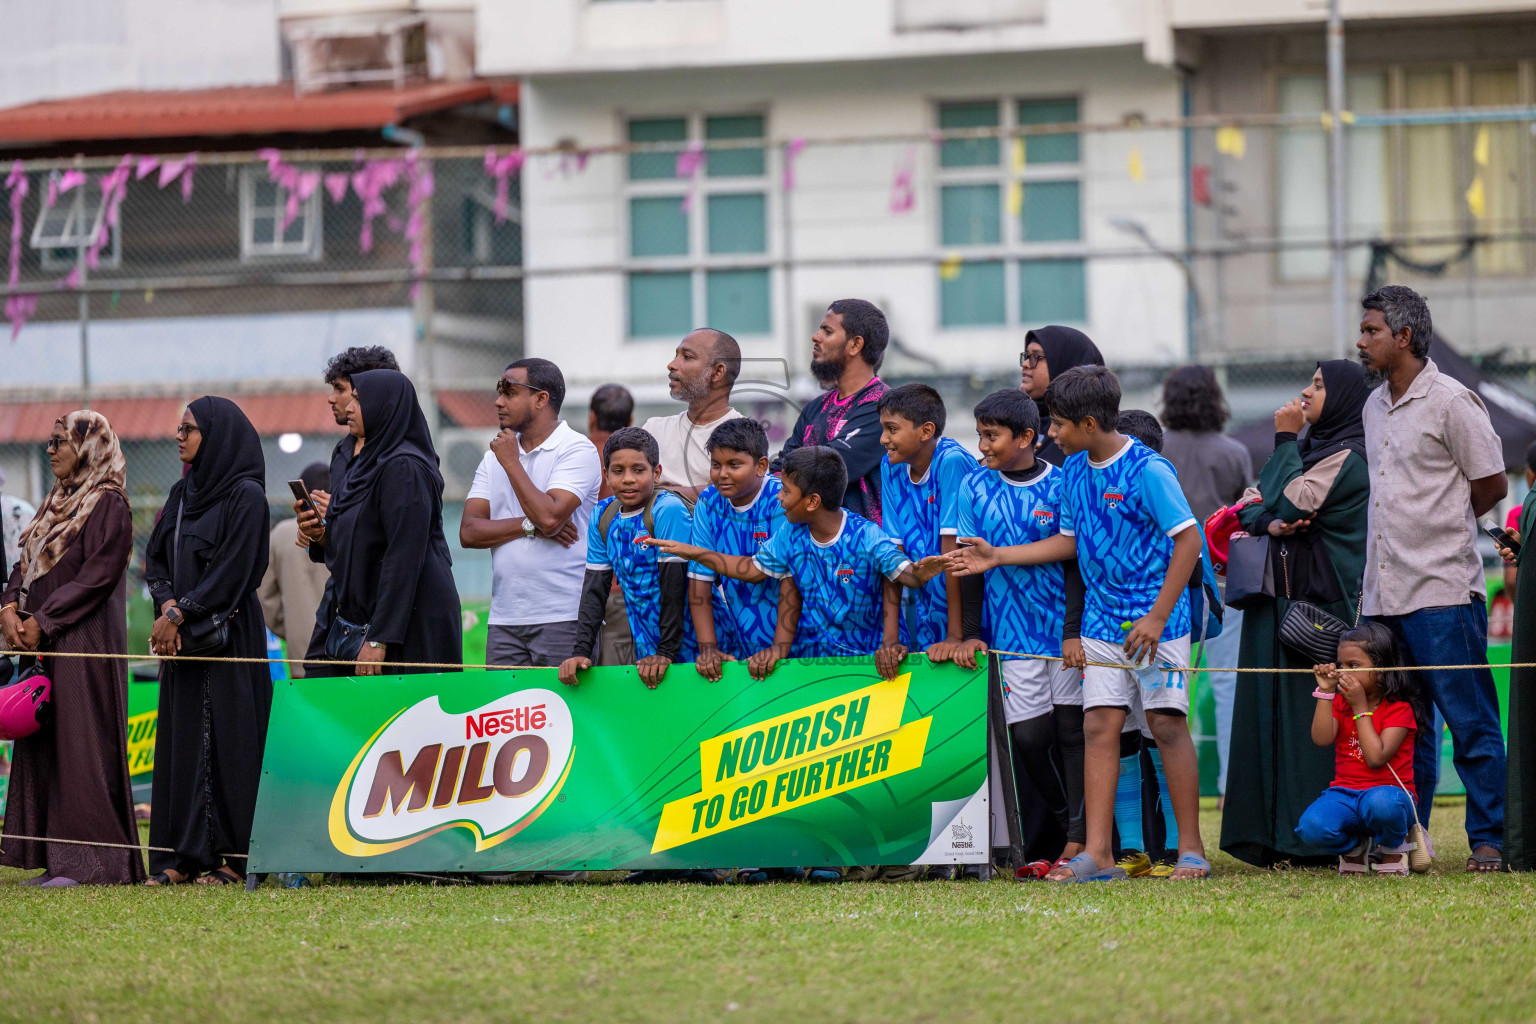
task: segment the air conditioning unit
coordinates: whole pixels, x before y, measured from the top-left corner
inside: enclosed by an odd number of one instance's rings
[[[898,32],[915,31],[958,31],[1006,27],[1012,25],[1044,22],[1046,0],[895,0],[895,27]]]
[[[451,502],[463,500],[471,486],[477,469],[488,449],[489,438],[495,432],[484,429],[448,428],[439,432],[434,441],[440,457],[440,467],[445,483],[444,500]]]
[[[427,19],[418,13],[390,13],[370,14],[358,13],[311,19],[285,25],[285,33],[292,49],[295,90],[302,94],[345,85],[388,83],[399,89],[410,80],[428,77],[428,40]]]

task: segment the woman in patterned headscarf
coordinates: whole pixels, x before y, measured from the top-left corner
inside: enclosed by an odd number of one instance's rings
[[[124,488],[125,464],[118,440],[107,420],[97,412],[77,411],[56,420],[47,446],[56,481],[35,518],[20,537],[20,556],[0,597],[0,630],[9,648],[41,655],[52,680],[53,718],[36,733],[15,743],[3,836],[0,840],[0,865],[45,870],[25,883],[50,887],[141,882],[146,875],[138,850],[50,843],[10,838],[21,835],[132,845],[139,842],[133,815],[126,749],[127,666],[125,661],[46,657],[50,652],[127,654],[126,573],[132,546],[132,520]]]

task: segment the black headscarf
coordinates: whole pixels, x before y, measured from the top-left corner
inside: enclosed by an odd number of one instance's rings
[[[1298,448],[1305,467],[1309,467],[1347,448],[1366,458],[1363,407],[1371,392],[1363,368],[1355,360],[1331,360],[1317,363],[1324,381],[1324,404],[1320,419],[1298,438]]]
[[[188,473],[176,486],[183,487],[184,516],[195,519],[224,500],[240,482],[252,480],[265,490],[265,460],[257,431],[236,403],[221,397],[205,396],[194,401],[188,406],[199,428],[201,441]],[[168,499],[168,508],[175,503]]]
[[[1080,330],[1058,325],[1050,325],[1028,331],[1025,337],[1026,348],[1031,341],[1040,344],[1049,376],[1052,380],[1073,367],[1089,365],[1105,366],[1103,356],[1088,336]],[[1049,410],[1043,398],[1036,400],[1041,422],[1041,438],[1037,456],[1059,466],[1065,455],[1048,435],[1050,420]]]
[[[345,477],[327,512],[327,521],[333,521],[341,513],[361,503],[371,491],[385,462],[398,457],[415,458],[422,462],[434,479],[440,494],[444,484],[426,419],[420,408],[414,386],[404,374],[396,370],[378,369],[352,375],[352,385],[360,407],[365,431],[364,445],[349,467]]]

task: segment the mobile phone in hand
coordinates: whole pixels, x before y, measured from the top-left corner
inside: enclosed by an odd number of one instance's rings
[[[1484,519],[1481,523],[1484,532],[1501,547],[1509,549],[1513,554],[1518,555],[1521,549],[1520,543],[1514,540],[1507,531],[1495,524],[1492,520]]]
[[[308,491],[304,484],[301,480],[290,480],[288,483],[295,500],[301,504],[306,511],[316,512],[315,507],[309,496]]]

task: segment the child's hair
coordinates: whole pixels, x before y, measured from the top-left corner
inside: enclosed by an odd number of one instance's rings
[[[974,407],[974,416],[978,424],[1008,428],[1017,439],[1027,431],[1032,431],[1038,439],[1041,432],[1041,419],[1036,402],[1019,388],[1009,388],[994,392],[983,399]]]
[[[633,450],[645,455],[651,466],[655,467],[659,461],[659,448],[656,439],[645,429],[634,427],[626,427],[612,433],[605,443],[603,458],[605,468],[610,464],[614,453],[620,450]]]
[[[1536,473],[1536,441],[1533,441],[1528,447],[1525,453],[1525,464],[1527,469]]]
[[[1365,621],[1343,633],[1340,639],[1340,648],[1347,645],[1359,648],[1370,660],[1376,671],[1378,688],[1382,701],[1404,701],[1410,704],[1421,729],[1428,727],[1427,709],[1414,673],[1401,671],[1402,660],[1395,635],[1391,629],[1379,622]]]
[[[902,417],[918,428],[926,422],[934,425],[936,434],[943,434],[946,420],[946,410],[941,394],[929,385],[920,383],[908,383],[887,391],[878,401],[877,411],[882,414],[890,412]]]
[[[1156,416],[1146,410],[1132,409],[1120,412],[1117,427],[1118,432],[1134,438],[1156,453],[1161,454],[1164,442],[1164,434],[1163,429]]]
[[[840,506],[847,487],[847,470],[840,455],[832,448],[824,446],[809,446],[796,449],[784,457],[781,475],[806,495],[820,495],[823,507],[834,509]]]
[[[1113,372],[1103,366],[1075,366],[1053,378],[1046,391],[1044,400],[1051,414],[1074,423],[1080,423],[1090,417],[1094,418],[1101,430],[1117,429],[1121,391],[1118,379]]]
[[[768,451],[768,440],[764,427],[757,421],[742,416],[725,421],[712,432],[707,442],[707,447],[710,452],[720,449],[734,450],[750,455],[754,460],[767,457]]]

